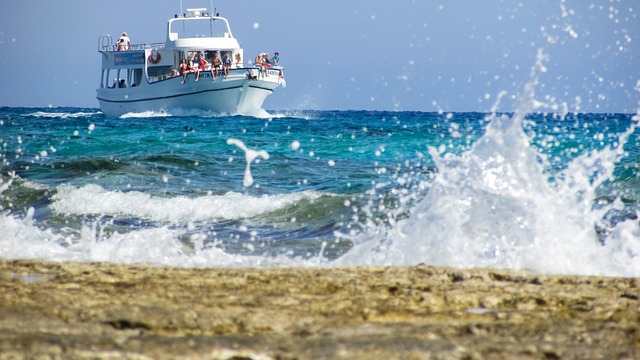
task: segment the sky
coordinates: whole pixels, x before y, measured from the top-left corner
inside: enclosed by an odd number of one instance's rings
[[[279,52],[288,85],[268,97],[263,107],[272,110],[379,110],[404,111],[490,111],[495,105],[498,111],[513,111],[539,54],[544,55],[546,72],[540,75],[535,97],[543,104],[539,111],[603,112],[638,113],[640,101],[640,0],[538,0],[534,1],[484,0],[309,1],[279,0],[273,2],[213,0],[216,11],[229,19],[233,34],[242,44],[246,58],[261,52]],[[0,18],[0,106],[25,107],[98,107],[95,90],[99,83],[101,59],[97,51],[98,39],[101,34],[116,36],[126,30],[133,43],[163,42],[166,36],[166,21],[180,11],[180,0],[29,0],[4,3]],[[183,7],[211,7],[211,1],[182,0]]]

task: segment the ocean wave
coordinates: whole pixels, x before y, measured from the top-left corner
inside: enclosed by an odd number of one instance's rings
[[[612,221],[607,220],[607,213],[624,210],[624,205],[618,194],[607,205],[596,202],[601,185],[614,179],[615,168],[625,155],[624,147],[638,125],[633,121],[625,131],[617,135],[614,144],[584,153],[571,160],[552,182],[548,178],[549,158],[535,147],[523,127],[526,115],[536,109],[533,86],[543,67],[541,55],[532,72],[532,80],[522,97],[522,103],[513,115],[491,115],[484,135],[462,154],[442,153],[431,145],[428,151],[438,170],[427,195],[411,208],[410,215],[388,228],[373,227],[355,236],[339,236],[354,239],[355,247],[335,263],[343,265],[412,265],[422,263],[463,268],[476,267],[503,268],[533,271],[543,273],[618,276],[640,276],[640,235],[635,214]]]
[[[133,112],[127,113],[120,116],[121,119],[138,118],[178,117],[214,118],[234,116],[233,114],[223,113],[204,110],[192,109],[175,109],[163,110],[165,109],[157,111],[149,110],[150,111]]]
[[[269,111],[262,109],[258,109],[254,111],[235,114],[215,112],[211,111],[194,109],[169,109],[169,110],[133,112],[124,114],[120,116],[121,119],[140,118],[157,118],[180,117],[213,118],[220,118],[238,116],[243,116],[261,119],[291,119],[310,120],[314,118],[311,113],[307,111],[291,110]]]
[[[269,113],[269,118],[274,119],[291,119],[308,120],[312,120],[316,118],[313,113],[308,111],[292,110],[280,110]]]
[[[62,119],[73,118],[79,118],[90,117],[96,115],[103,114],[100,112],[75,112],[71,113],[67,112],[50,112],[39,111],[31,113],[26,114],[24,115],[28,117],[45,118],[58,118]]]
[[[232,192],[221,195],[209,195],[193,198],[182,196],[167,198],[152,195],[136,191],[128,192],[106,190],[98,185],[91,184],[78,188],[68,185],[62,185],[57,188],[57,192],[52,198],[51,208],[58,213],[73,215],[93,215],[130,216],[158,221],[164,221],[177,224],[184,224],[201,221],[246,219],[285,208],[294,205],[303,200],[312,200],[318,198],[324,194],[313,191],[305,191],[291,194],[265,195],[258,197]]]
[[[136,118],[146,118],[165,117],[169,117],[174,116],[174,115],[166,111],[145,111],[141,112],[133,112],[124,114],[120,116],[121,119]]]
[[[199,268],[226,267],[263,267],[286,266],[312,266],[325,262],[321,257],[313,259],[291,258],[285,255],[265,256],[231,254],[215,246],[202,246],[194,248],[185,245],[181,239],[184,235],[181,231],[164,227],[159,227],[136,230],[123,233],[113,232],[103,232],[96,223],[84,225],[80,233],[70,236],[61,235],[50,229],[41,229],[33,223],[33,209],[24,219],[11,215],[0,216],[0,253],[4,259],[37,259],[50,261],[99,262],[126,264],[144,263],[159,266],[169,266]]]

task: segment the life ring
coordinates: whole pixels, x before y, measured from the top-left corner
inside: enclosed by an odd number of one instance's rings
[[[148,59],[152,64],[157,64],[161,61],[161,57],[160,53],[156,51],[152,51],[149,56]],[[155,52],[155,56],[154,58],[154,54]]]
[[[240,53],[236,53],[236,62],[239,63],[241,62],[241,57]]]

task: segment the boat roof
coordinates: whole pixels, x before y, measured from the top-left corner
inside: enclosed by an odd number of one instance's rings
[[[206,12],[206,8],[199,8],[195,9],[187,9],[187,13],[182,14],[178,14],[173,18],[168,20],[167,27],[167,37],[165,43],[165,48],[181,48],[185,49],[198,48],[226,48],[231,49],[240,47],[239,42],[233,37],[228,20],[218,15],[213,16]]]

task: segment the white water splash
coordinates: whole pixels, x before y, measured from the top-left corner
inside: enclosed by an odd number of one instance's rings
[[[357,245],[336,263],[342,265],[382,264],[391,265],[423,263],[459,267],[488,267],[532,270],[543,273],[594,274],[625,276],[640,276],[640,231],[637,226],[637,221],[631,220],[617,224],[603,243],[597,238],[596,228],[602,221],[604,214],[620,202],[598,209],[593,208],[597,187],[612,176],[614,167],[623,155],[623,145],[635,129],[635,124],[620,136],[617,146],[587,153],[572,161],[553,184],[543,170],[548,165],[544,156],[533,148],[522,127],[525,115],[544,104],[535,100],[535,90],[539,75],[545,71],[543,54],[539,54],[530,82],[526,84],[517,110],[512,117],[492,115],[485,133],[467,152],[459,156],[448,154],[442,157],[436,149],[430,148],[429,152],[436,164],[438,172],[426,197],[412,210],[409,218],[400,221],[389,230],[373,229],[354,239]]]
[[[250,168],[251,163],[258,158],[261,158],[267,160],[269,159],[269,155],[266,151],[262,150],[257,151],[247,148],[245,144],[241,141],[237,139],[228,139],[227,144],[236,146],[244,151],[245,155],[246,165],[244,177],[243,181],[243,185],[246,187],[252,186],[254,181]]]
[[[190,249],[185,247],[178,238],[183,234],[179,231],[163,227],[131,231],[126,233],[105,233],[94,224],[84,225],[79,236],[65,236],[53,233],[50,229],[42,230],[33,224],[32,213],[23,220],[12,216],[0,216],[0,255],[5,259],[39,259],[49,261],[104,262],[127,264],[141,263],[160,266],[195,267],[233,267],[278,266],[284,264],[304,265],[302,261],[288,260],[284,257],[266,258],[228,254],[215,247]]]

